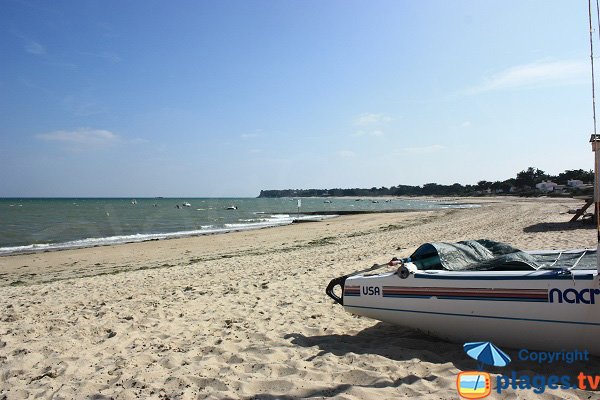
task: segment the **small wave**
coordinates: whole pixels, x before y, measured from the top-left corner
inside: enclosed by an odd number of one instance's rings
[[[269,217],[275,220],[282,219],[280,220],[287,219],[293,218],[288,214],[274,214]]]
[[[0,255],[4,255],[8,254],[28,252],[39,252],[47,250],[53,245],[50,244],[34,244],[30,245],[20,246],[6,247],[0,248]]]
[[[205,230],[197,230],[193,231],[166,233],[144,234],[122,235],[98,238],[88,238],[58,243],[49,243],[20,246],[6,247],[0,248],[0,255],[4,255],[18,253],[37,252],[53,250],[61,250],[75,248],[79,248],[129,243],[180,237],[195,235],[208,232]]]
[[[288,216],[285,218],[275,218],[274,219],[272,215],[271,218],[262,219],[260,220],[256,219],[251,222],[247,220],[241,220],[240,219],[240,223],[228,223],[223,225],[227,228],[234,229],[239,229],[241,228],[246,229],[266,227],[276,226],[290,224],[293,222],[293,219]],[[246,221],[246,223],[242,222]]]
[[[151,233],[124,235],[96,238],[89,238],[58,243],[48,243],[19,246],[5,247],[0,247],[0,256],[10,254],[29,253],[60,250],[101,246],[157,240],[195,236],[217,233],[226,233],[235,230],[250,230],[291,224],[294,220],[288,216],[284,217],[280,216],[258,220],[236,223],[224,224],[220,227],[213,225],[201,225],[200,229],[165,233]]]

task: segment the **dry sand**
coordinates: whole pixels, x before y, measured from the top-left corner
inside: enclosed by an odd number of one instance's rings
[[[439,341],[416,332],[348,314],[324,295],[324,288],[331,278],[387,261],[394,256],[407,256],[422,242],[487,238],[507,242],[523,249],[595,247],[595,230],[592,225],[567,223],[571,216],[566,211],[580,206],[583,202],[569,199],[496,199],[483,201],[482,208],[387,214],[347,216],[320,222],[228,234],[25,255],[0,257],[0,399],[47,398],[66,399],[195,398],[226,398],[289,399],[304,398],[385,399],[415,397],[431,399],[456,399],[455,379],[458,371],[475,369],[476,363],[463,353],[461,345]],[[600,360],[594,359],[584,364],[546,367],[522,363],[516,366],[521,372],[576,375],[578,371],[600,372]],[[599,394],[572,390],[555,390],[544,393],[541,398],[597,398]],[[489,398],[540,398],[534,392],[511,390]]]

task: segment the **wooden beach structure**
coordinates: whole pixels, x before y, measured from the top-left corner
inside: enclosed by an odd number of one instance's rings
[[[574,197],[585,201],[585,203],[581,208],[576,211],[575,215],[571,218],[570,222],[574,222],[584,215],[588,208],[593,204],[594,204],[594,198],[591,196],[585,196],[580,197]],[[596,214],[594,212],[594,219],[596,218]]]

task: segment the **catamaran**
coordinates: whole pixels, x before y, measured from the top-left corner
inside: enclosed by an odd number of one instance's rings
[[[468,241],[456,243],[428,243],[419,247],[411,256],[333,279],[326,288],[326,294],[350,313],[419,330],[446,340],[458,342],[490,341],[497,345],[513,348],[554,351],[587,351],[591,354],[600,355],[600,220],[600,185],[599,181],[600,161],[600,136],[596,131],[596,123],[591,4],[588,0],[594,130],[590,140],[595,157],[595,180],[594,197],[598,239],[598,248],[560,251],[521,251],[505,244],[484,240]],[[372,271],[385,266],[395,266],[397,271],[379,273]]]

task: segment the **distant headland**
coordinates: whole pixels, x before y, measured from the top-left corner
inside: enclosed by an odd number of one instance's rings
[[[511,178],[504,181],[480,181],[475,185],[464,185],[457,183],[450,185],[445,185],[434,183],[427,183],[421,186],[401,185],[386,187],[359,188],[305,189],[261,190],[258,198],[300,197],[366,197],[389,196],[468,196],[501,195],[533,196],[544,195],[566,196],[587,195],[593,192],[593,185],[594,175],[593,171],[575,170],[567,170],[557,175],[550,175],[537,168],[530,167],[518,173],[515,178]]]

